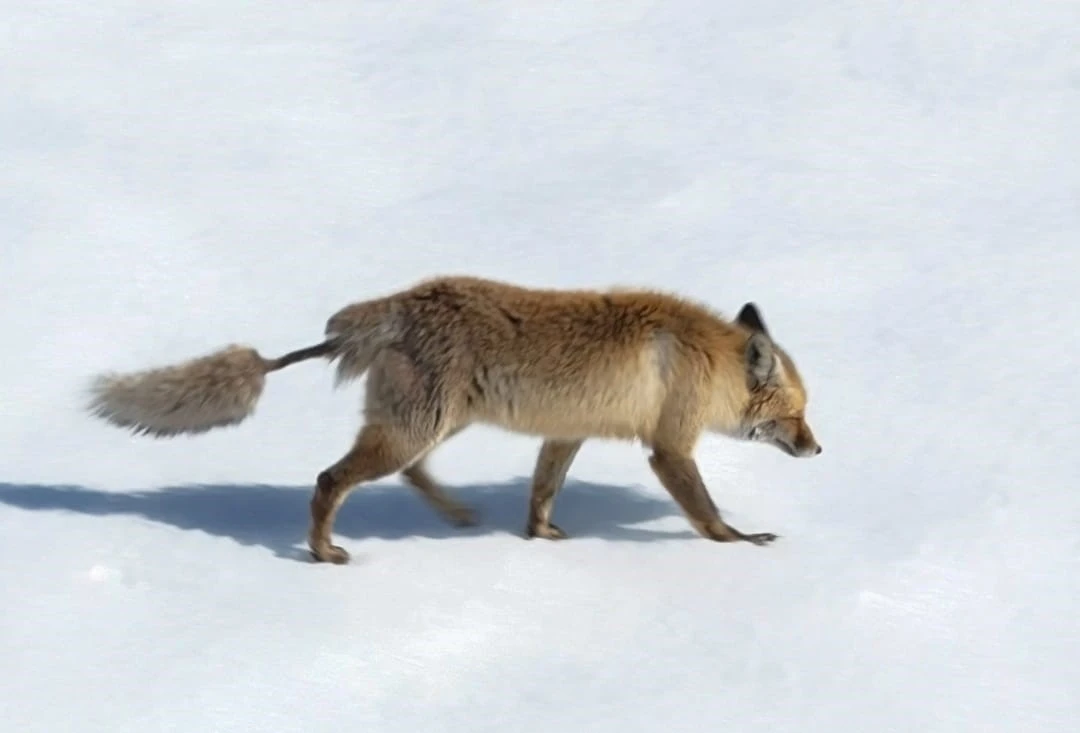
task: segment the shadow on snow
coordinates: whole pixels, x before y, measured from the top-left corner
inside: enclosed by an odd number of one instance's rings
[[[97,516],[126,515],[231,539],[243,545],[263,546],[282,558],[307,558],[306,545],[311,487],[230,484],[226,485],[189,485],[134,492],[107,492],[79,486],[0,483],[0,504],[32,511],[61,511]],[[506,533],[522,536],[527,512],[529,479],[501,483],[447,487],[448,494],[478,512],[479,526],[459,529],[444,522],[413,489],[403,484],[364,484],[353,491],[338,514],[334,529],[335,539],[381,538],[390,540],[414,537],[441,539]],[[677,506],[667,497],[651,497],[631,488],[569,480],[556,499],[553,518],[572,538],[591,537],[614,541],[654,541],[695,537],[689,530],[664,532],[630,526],[677,514]]]

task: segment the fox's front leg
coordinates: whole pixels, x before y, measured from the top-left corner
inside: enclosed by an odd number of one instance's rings
[[[766,545],[777,539],[777,535],[770,533],[744,533],[724,522],[709,494],[693,458],[671,451],[656,449],[649,459],[650,466],[662,484],[679,505],[696,531],[704,537],[716,541],[724,542],[747,541],[757,545]]]
[[[536,537],[557,540],[566,538],[567,534],[550,520],[554,501],[565,480],[568,470],[584,441],[573,441],[546,440],[541,446],[534,472],[530,495],[530,503],[525,535],[529,539]]]

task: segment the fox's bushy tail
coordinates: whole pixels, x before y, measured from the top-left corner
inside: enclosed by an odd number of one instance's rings
[[[215,428],[236,425],[252,415],[264,388],[267,374],[305,360],[321,358],[337,361],[337,385],[363,375],[380,350],[393,340],[397,330],[391,307],[385,298],[353,304],[339,311],[328,321],[322,343],[287,353],[275,359],[264,358],[252,347],[234,344],[207,355],[176,364],[125,374],[110,373],[97,376],[90,385],[88,409],[91,414],[115,426],[130,429],[134,434],[158,437],[204,433]]]
[[[96,377],[90,387],[89,412],[116,426],[130,429],[134,434],[158,437],[203,433],[215,428],[239,424],[252,415],[264,388],[267,374],[304,360],[335,355],[336,341],[328,340],[318,345],[295,351],[275,359],[264,358],[254,348],[234,344],[207,355],[180,363],[126,374],[104,374]]]

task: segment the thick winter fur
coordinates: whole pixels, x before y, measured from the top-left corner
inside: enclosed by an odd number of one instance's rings
[[[364,423],[350,451],[318,475],[312,500],[309,544],[316,559],[344,563],[349,554],[331,542],[334,517],[353,486],[398,472],[450,522],[470,524],[471,512],[448,497],[424,468],[424,458],[440,443],[474,423],[544,438],[535,469],[525,536],[559,539],[567,535],[551,522],[552,504],[583,441],[592,438],[637,440],[650,449],[649,465],[700,534],[712,540],[767,544],[776,538],[770,533],[745,534],[722,521],[691,455],[699,437],[706,431],[772,444],[791,456],[814,456],[822,451],[805,419],[806,389],[791,357],[773,341],[756,306],[747,303],[732,322],[701,305],[669,294],[640,290],[580,291],[531,289],[473,277],[440,277],[390,295],[349,305],[329,318],[323,343],[272,360],[240,345],[186,363],[125,376],[101,376],[94,386],[90,410],[114,424],[157,437],[199,432],[240,422],[252,414],[268,373],[306,358],[325,357],[336,362],[338,383],[366,375]]]

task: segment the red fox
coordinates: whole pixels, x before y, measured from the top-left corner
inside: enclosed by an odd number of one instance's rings
[[[770,444],[793,457],[813,457],[822,451],[806,421],[807,392],[792,359],[772,338],[756,305],[747,302],[731,322],[703,306],[668,293],[625,289],[603,291],[536,289],[481,278],[448,276],[428,279],[396,293],[348,305],[327,320],[324,342],[269,360],[250,347],[234,345],[185,363],[123,375],[103,374],[92,383],[89,410],[98,417],[139,434],[161,437],[197,433],[242,422],[252,414],[263,389],[266,374],[304,360],[321,357],[336,363],[337,384],[367,374],[363,426],[344,457],[318,474],[310,506],[309,548],[315,560],[348,563],[348,551],[332,543],[333,519],[353,486],[398,473],[448,521],[465,526],[474,522],[471,510],[450,498],[425,469],[424,459],[437,445],[475,423],[543,438],[533,475],[525,536],[560,540],[567,536],[551,519],[554,500],[583,441],[592,438],[636,440],[650,449],[650,467],[700,536],[720,542],[745,541],[764,546],[777,538],[773,533],[744,533],[724,522],[710,496],[691,453],[704,431]]]

